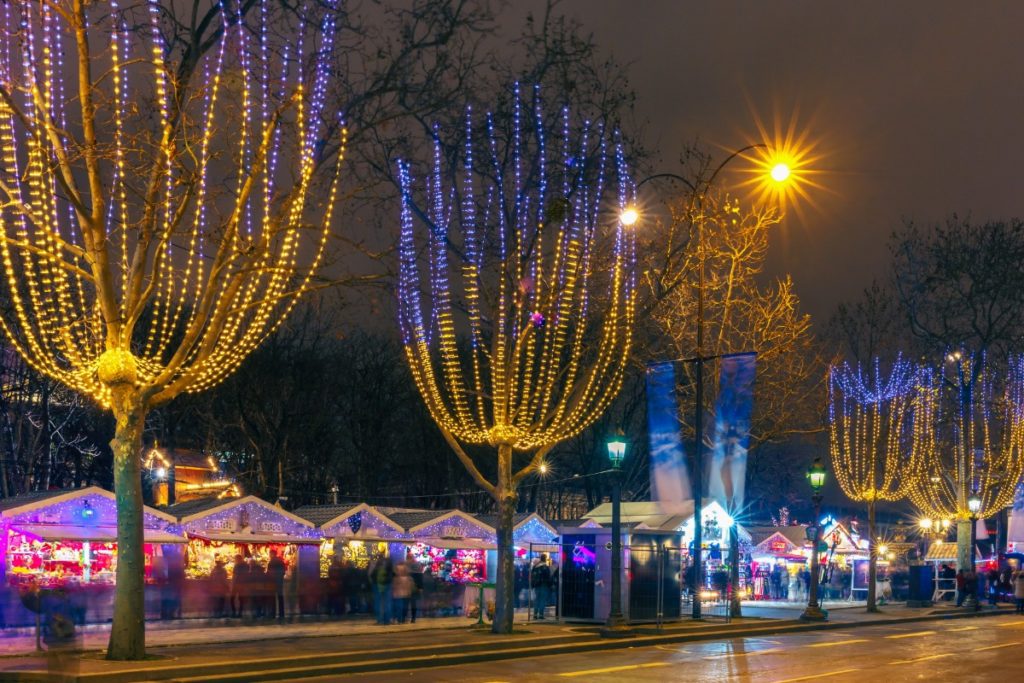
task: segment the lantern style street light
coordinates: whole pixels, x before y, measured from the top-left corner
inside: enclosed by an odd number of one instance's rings
[[[611,601],[608,618],[600,634],[605,637],[626,637],[632,635],[622,612],[622,589],[621,585],[622,563],[621,533],[621,487],[622,471],[621,467],[625,457],[626,441],[622,431],[618,430],[607,442],[608,455],[611,466],[611,473],[613,486],[612,497],[611,584]]]
[[[976,529],[978,517],[982,503],[980,498],[975,491],[968,499],[967,503],[970,514],[971,523],[970,540],[970,568],[973,574],[976,568]]]
[[[814,511],[813,530],[808,528],[808,536],[812,539],[811,570],[808,603],[800,617],[801,621],[822,621],[827,620],[827,613],[821,609],[818,603],[818,592],[820,571],[818,555],[821,535],[820,523],[822,498],[821,491],[824,485],[826,477],[826,470],[820,458],[816,458],[808,470],[806,475],[812,489],[812,500],[814,504]]]

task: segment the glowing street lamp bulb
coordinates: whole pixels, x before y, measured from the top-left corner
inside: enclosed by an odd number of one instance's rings
[[[634,225],[639,220],[639,214],[635,207],[628,207],[622,211],[620,215],[620,222],[627,227]]]
[[[539,472],[542,474],[546,474],[548,470],[548,467],[546,463],[541,463],[538,468]]]
[[[771,168],[770,173],[771,178],[776,182],[779,183],[785,182],[790,176],[791,172],[790,167],[786,164],[781,162],[776,164]]]

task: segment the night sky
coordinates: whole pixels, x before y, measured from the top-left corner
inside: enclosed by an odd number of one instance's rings
[[[839,301],[853,297],[875,277],[885,273],[887,237],[905,216],[929,223],[955,212],[981,219],[1021,215],[1019,168],[1024,151],[1020,128],[1024,111],[1024,2],[714,2],[567,0],[557,9],[582,20],[600,45],[629,66],[631,81],[638,94],[638,119],[646,124],[646,143],[659,153],[653,171],[680,171],[679,152],[696,138],[723,151],[757,140],[757,120],[770,129],[794,119],[815,143],[824,190],[810,190],[812,204],[803,201],[799,212],[791,210],[778,233],[769,265],[770,274],[792,273],[805,308],[822,324]],[[514,15],[543,4],[529,2],[507,11]]]

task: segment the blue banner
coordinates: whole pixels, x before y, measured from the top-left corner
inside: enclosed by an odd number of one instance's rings
[[[646,387],[648,407],[648,428],[650,448],[651,501],[664,503],[669,507],[677,507],[692,497],[680,432],[674,366],[674,362],[670,361],[647,366]]]
[[[714,439],[712,443],[712,454],[708,475],[708,495],[720,503],[727,511],[734,512],[743,508],[745,491],[745,479],[756,368],[756,353],[742,353],[722,356],[720,363],[720,387],[715,412]]]

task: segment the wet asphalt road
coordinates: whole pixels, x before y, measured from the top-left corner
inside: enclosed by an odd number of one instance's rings
[[[401,672],[338,676],[304,680],[370,683],[456,681],[463,683],[497,683],[503,681],[606,681],[618,683],[637,681],[751,681],[779,683],[806,681],[889,683],[920,680],[935,681],[1015,683],[1024,680],[1024,617],[1010,615],[978,619],[922,622],[766,637],[739,638],[727,641],[694,643],[501,661]]]

